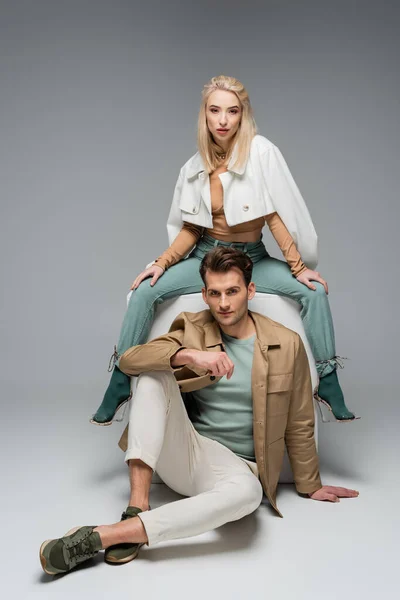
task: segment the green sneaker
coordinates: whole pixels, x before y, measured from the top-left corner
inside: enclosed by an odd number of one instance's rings
[[[129,562],[137,557],[140,549],[145,544],[141,543],[121,543],[109,547],[105,550],[105,554],[104,558],[107,563],[112,564],[121,564]],[[121,516],[121,521],[135,517],[143,511],[141,509],[133,506],[128,506]]]
[[[66,533],[62,538],[49,540],[43,542],[40,548],[40,560],[43,570],[50,575],[54,575],[68,572],[79,564],[91,558],[102,549],[101,537],[98,533],[93,531],[96,526],[86,526],[75,528]]]

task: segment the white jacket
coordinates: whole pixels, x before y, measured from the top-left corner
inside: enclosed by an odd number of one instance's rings
[[[252,141],[248,162],[241,168],[231,168],[236,156],[235,147],[227,171],[218,175],[223,186],[224,210],[227,223],[231,226],[265,216],[273,212],[278,213],[292,237],[304,263],[310,268],[314,269],[318,263],[317,235],[307,208],[299,190],[279,149],[269,139],[257,134]],[[176,184],[167,224],[169,244],[173,242],[180,231],[184,221],[208,228],[213,228],[209,177],[198,151],[182,167]]]

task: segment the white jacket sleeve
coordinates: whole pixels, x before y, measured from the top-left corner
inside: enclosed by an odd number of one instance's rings
[[[182,189],[183,177],[182,170],[181,168],[175,187],[171,206],[167,222],[167,228],[169,244],[170,246],[181,230],[183,225],[182,214],[179,204]]]
[[[291,174],[283,155],[276,146],[273,145],[262,154],[262,170],[267,188],[271,197],[275,210],[281,218],[293,239],[303,261],[309,268],[314,269],[318,261],[318,252],[317,235],[311,217],[304,200]]]

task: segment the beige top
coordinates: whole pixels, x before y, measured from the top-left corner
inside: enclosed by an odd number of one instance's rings
[[[266,221],[286,261],[289,265],[293,275],[297,276],[307,268],[302,261],[300,255],[290,234],[276,211],[266,216],[230,227],[226,221],[223,202],[223,187],[218,174],[227,171],[227,167],[223,165],[215,170],[210,176],[210,187],[213,227],[207,228],[184,222],[181,231],[170,246],[155,262],[165,270],[183,259],[196,244],[204,232],[216,239],[232,242],[255,242],[260,239],[262,229]]]

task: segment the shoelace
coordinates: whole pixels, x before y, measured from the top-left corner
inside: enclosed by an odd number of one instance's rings
[[[94,555],[95,553],[92,548],[89,540],[81,540],[83,541],[77,543],[76,546],[74,546],[68,549],[70,554],[70,558],[74,559],[78,559],[80,557],[87,557],[88,554]]]
[[[71,546],[67,546],[66,549],[68,557],[67,564],[69,563],[69,568],[73,568],[78,564],[94,556],[96,552],[92,547],[90,541],[87,536],[86,538],[82,540]]]
[[[109,362],[108,368],[108,372],[111,372],[114,368],[116,363],[119,358],[119,354],[118,354],[116,345],[114,345],[114,351],[111,356]]]
[[[320,373],[319,374],[320,377],[323,377],[327,369],[327,368],[331,367],[336,368],[338,367],[342,369],[344,368],[343,360],[350,360],[346,357],[334,356],[333,358],[320,361],[316,361],[316,365],[320,365],[323,367]]]

